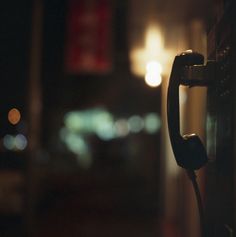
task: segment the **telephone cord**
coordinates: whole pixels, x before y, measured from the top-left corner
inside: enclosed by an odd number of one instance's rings
[[[197,177],[194,171],[195,170],[186,170],[189,177],[191,181],[195,194],[197,202],[198,209],[199,213],[199,217],[201,230],[201,236],[203,237],[207,237],[206,235],[205,220],[203,207],[202,200],[198,184],[196,179]]]

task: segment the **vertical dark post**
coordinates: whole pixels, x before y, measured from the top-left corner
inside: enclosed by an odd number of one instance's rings
[[[32,26],[31,35],[32,33],[31,42],[30,58],[29,73],[29,127],[30,128],[29,133],[29,147],[30,151],[34,151],[39,148],[40,140],[39,142],[40,134],[41,112],[42,107],[41,96],[41,82],[42,46],[42,32],[43,10],[43,0],[34,0],[33,8],[32,13]]]
[[[29,85],[28,89],[29,93],[28,115],[29,123],[29,152],[28,175],[28,187],[27,220],[29,234],[30,236],[32,232],[34,227],[34,209],[35,199],[37,191],[37,174],[35,168],[35,159],[37,156],[40,146],[41,112],[42,108],[41,87],[41,83],[42,67],[41,69],[42,61],[42,35],[43,29],[42,25],[43,21],[43,0],[33,0],[32,18],[31,41],[29,71]]]

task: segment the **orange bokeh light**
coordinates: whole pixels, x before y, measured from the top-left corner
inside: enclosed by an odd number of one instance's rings
[[[8,113],[8,119],[11,124],[15,125],[19,122],[21,118],[21,114],[19,110],[15,108],[12,108]]]

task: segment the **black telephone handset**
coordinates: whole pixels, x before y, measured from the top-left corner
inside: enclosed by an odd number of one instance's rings
[[[179,99],[179,85],[194,86],[198,85],[203,86],[198,80],[189,80],[183,76],[184,74],[183,72],[185,68],[197,65],[202,66],[204,62],[204,58],[201,54],[195,53],[189,50],[175,57],[170,77],[168,90],[167,101],[167,114],[169,133],[171,143],[174,155],[178,165],[188,170],[196,170],[200,168],[205,165],[208,159],[206,150],[202,142],[199,137],[195,134],[187,134],[182,136],[180,133],[180,122]]]

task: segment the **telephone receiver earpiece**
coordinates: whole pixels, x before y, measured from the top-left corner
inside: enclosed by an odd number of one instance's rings
[[[204,58],[201,54],[193,52],[189,50],[175,57],[173,64],[169,82],[167,98],[167,115],[169,134],[172,147],[174,155],[178,165],[186,169],[191,170],[196,170],[200,168],[206,164],[208,159],[206,150],[200,138],[195,134],[188,134],[181,136],[180,131],[180,123],[179,100],[179,85],[195,86],[199,85],[204,86],[206,85],[198,80],[188,80],[188,78],[184,77],[184,70],[189,67],[194,66],[203,66]]]

